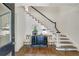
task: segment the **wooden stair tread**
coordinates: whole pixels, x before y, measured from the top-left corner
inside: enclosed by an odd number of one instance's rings
[[[62,46],[59,48],[71,48],[78,49],[76,47],[72,46]]]
[[[66,35],[62,35],[62,34],[59,36],[64,37],[68,37]]]
[[[70,40],[67,38],[60,38],[60,40]]]
[[[72,44],[72,42],[68,42],[67,41],[63,42],[59,42],[62,44],[62,43],[65,44]]]

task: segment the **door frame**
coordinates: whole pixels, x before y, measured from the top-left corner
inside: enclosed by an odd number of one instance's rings
[[[11,34],[12,46],[12,56],[15,56],[15,4],[13,3],[3,3],[3,5],[7,7],[7,8],[11,10]]]

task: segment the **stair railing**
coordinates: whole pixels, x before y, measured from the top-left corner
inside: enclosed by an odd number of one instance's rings
[[[57,32],[55,33],[60,33],[60,31],[58,30],[56,22],[54,22],[51,20],[41,12],[34,7],[32,5],[31,8],[32,8],[44,17],[48,20],[55,25],[55,28]]]

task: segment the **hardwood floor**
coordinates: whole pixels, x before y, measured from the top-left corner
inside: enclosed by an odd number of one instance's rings
[[[16,52],[16,56],[79,56],[79,52],[77,51],[67,51],[65,52],[61,51],[57,51],[55,48],[51,47],[46,47],[38,48],[40,47],[35,48],[33,47],[29,47],[23,46],[20,50],[19,52]]]

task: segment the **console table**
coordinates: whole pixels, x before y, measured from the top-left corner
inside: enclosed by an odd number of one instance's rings
[[[38,46],[41,47],[47,46],[47,36],[41,35],[35,35],[37,36],[32,36],[31,44],[32,43],[31,45],[34,47]]]

